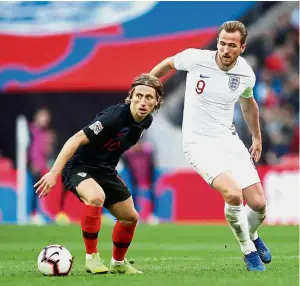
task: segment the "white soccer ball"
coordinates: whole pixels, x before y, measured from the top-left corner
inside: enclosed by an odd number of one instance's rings
[[[43,249],[40,253],[38,257],[37,264],[39,272],[45,275],[54,276],[64,276],[69,274],[71,270],[73,263],[73,258],[69,250],[64,247],[60,245],[49,245]]]

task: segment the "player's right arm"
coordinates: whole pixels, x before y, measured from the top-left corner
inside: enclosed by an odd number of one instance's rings
[[[155,76],[158,78],[160,78],[167,74],[169,71],[175,69],[174,61],[174,57],[169,57],[165,59],[153,68],[150,72],[150,74]]]
[[[197,58],[199,51],[200,50],[190,48],[183,51],[175,55],[176,56],[169,57],[165,59],[153,68],[150,72],[150,74],[155,76],[159,78],[164,76],[165,75],[170,71],[175,69],[177,70],[190,71],[191,68],[195,65],[195,61]]]
[[[44,197],[49,193],[51,189],[56,183],[57,178],[61,173],[63,169],[66,164],[74,154],[80,145],[88,144],[89,140],[83,130],[81,130],[67,140],[60,152],[53,166],[50,171],[43,176],[33,187],[37,188],[36,193],[39,194],[39,197]]]

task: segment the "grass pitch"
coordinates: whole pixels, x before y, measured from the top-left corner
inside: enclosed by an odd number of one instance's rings
[[[192,225],[184,225],[164,224],[159,226],[139,225],[133,242],[127,256],[135,259],[137,268],[143,271],[144,275],[134,276],[125,276],[109,274],[105,275],[92,275],[85,272],[85,254],[79,226],[63,226],[49,225],[41,227],[35,226],[26,226],[0,225],[0,285],[41,286],[74,286],[103,285],[107,286],[118,285],[169,286],[194,285],[223,286],[281,286],[298,286],[299,272],[299,244],[298,227],[294,226],[265,226],[261,228],[260,235],[272,251],[273,259],[272,263],[267,266],[267,271],[263,273],[251,273],[246,270],[238,244],[228,226]],[[36,267],[37,257],[42,248],[50,244],[61,244],[68,248],[75,258],[71,275],[67,277],[45,277],[38,272]],[[103,225],[99,238],[99,249],[101,257],[109,264],[112,246],[111,237],[112,226]]]

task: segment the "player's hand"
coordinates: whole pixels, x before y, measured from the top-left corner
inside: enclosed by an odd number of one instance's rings
[[[251,157],[254,161],[256,163],[258,162],[261,156],[262,148],[262,143],[261,139],[258,139],[253,137],[252,140],[252,145],[249,150],[251,154]]]
[[[57,174],[54,173],[50,171],[51,172],[46,173],[34,186],[36,189],[37,187],[36,192],[40,198],[47,196],[50,192],[52,187],[55,186],[57,178]]]

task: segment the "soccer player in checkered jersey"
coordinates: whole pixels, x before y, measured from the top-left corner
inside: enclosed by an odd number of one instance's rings
[[[106,207],[117,220],[112,234],[113,246],[112,258],[110,264],[110,272],[122,274],[138,274],[143,273],[135,268],[124,258],[133,238],[139,215],[135,209],[130,191],[118,175],[116,168],[122,154],[139,140],[145,130],[149,128],[152,122],[153,118],[151,113],[159,108],[162,102],[163,90],[160,80],[154,76],[143,74],[134,80],[125,103],[111,106],[99,113],[94,120],[67,141],[58,156],[51,170],[35,184],[40,198],[48,195],[51,189],[55,185],[58,176],[62,173],[62,178],[65,188],[73,192],[84,204],[84,208],[81,221],[81,225],[86,251],[86,268],[87,272],[96,274],[101,273],[107,273],[109,270],[101,259],[97,248],[99,231],[101,226],[101,215],[102,207]]]
[[[246,47],[247,30],[243,23],[236,21],[229,21],[222,24],[219,29],[217,47],[217,51],[193,49],[187,49],[171,57],[165,59],[151,70],[150,74],[159,77],[163,76],[173,69],[187,71],[183,124],[182,128],[183,138],[183,150],[187,159],[200,176],[213,188],[220,192],[225,202],[225,216],[240,246],[248,271],[265,271],[264,263],[271,263],[271,254],[266,246],[259,237],[257,231],[265,219],[266,209],[266,201],[263,190],[254,162],[259,162],[262,150],[262,142],[259,121],[259,112],[257,104],[253,96],[253,88],[255,84],[255,74],[244,58],[240,56],[244,51]],[[249,152],[239,137],[233,124],[234,106],[237,101],[240,102],[243,115],[252,134],[252,145]],[[243,199],[247,204],[243,206]]]

